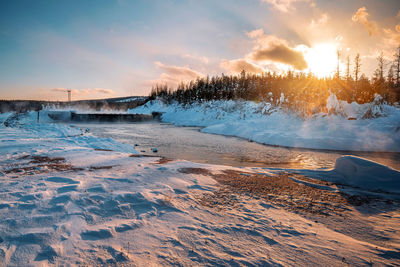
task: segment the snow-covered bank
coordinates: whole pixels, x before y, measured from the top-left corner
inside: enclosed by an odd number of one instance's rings
[[[36,123],[34,114],[29,114],[10,127],[0,126],[0,262],[7,266],[190,266],[198,265],[243,266],[285,266],[394,265],[400,263],[400,204],[394,200],[390,205],[381,200],[374,200],[373,206],[353,206],[335,185],[322,185],[307,178],[298,183],[288,179],[303,179],[281,169],[243,168],[197,164],[183,161],[163,162],[156,158],[135,157],[131,147],[85,133],[76,127],[47,123]],[[280,191],[263,196],[253,197],[250,192],[241,193],[217,183],[218,177],[236,182],[243,178],[255,179],[255,175],[262,181],[280,181],[280,175],[284,175],[298,193],[300,188],[312,194],[287,195]],[[326,192],[335,202],[329,198],[316,202],[314,197],[324,193],[318,187],[327,188]],[[337,169],[349,173],[344,165],[340,164]],[[303,202],[311,213],[302,213]],[[318,211],[323,210],[323,215],[312,213],[318,205]],[[289,188],[285,182],[282,188]]]
[[[333,94],[328,102],[326,114],[317,114],[306,119],[301,118],[282,109],[273,107],[268,103],[241,102],[229,101],[214,101],[184,106],[176,103],[168,105],[164,104],[160,101],[152,101],[129,112],[149,114],[155,111],[165,113],[161,116],[163,121],[183,126],[203,126],[202,132],[235,136],[266,144],[273,145],[319,149],[365,151],[381,151],[400,152],[400,107],[391,106],[380,103],[378,96],[376,102],[360,105],[356,103],[349,104],[343,101],[338,101]]]
[[[49,151],[56,150],[60,150],[60,147],[76,148],[77,149],[95,149],[110,150],[128,153],[133,153],[137,154],[137,152],[132,146],[119,143],[110,138],[104,138],[96,137],[82,129],[73,125],[55,123],[46,115],[47,111],[42,111],[40,117],[39,124],[37,121],[37,112],[29,112],[25,114],[22,114],[15,118],[15,114],[7,113],[0,117],[0,123],[3,130],[2,132],[5,136],[9,133],[14,131],[20,133],[18,140],[9,139],[3,140],[2,147],[8,147],[17,151],[22,147],[29,143],[33,142],[32,146],[36,146],[38,144],[45,149]],[[3,123],[7,120],[11,127],[4,127]],[[32,151],[26,151],[26,153],[30,153]]]

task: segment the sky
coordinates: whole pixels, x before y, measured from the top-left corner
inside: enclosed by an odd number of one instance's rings
[[[388,66],[400,44],[400,2],[396,0],[234,0],[142,0],[84,0],[78,1],[56,0],[0,0],[0,99],[67,100],[66,89],[72,89],[72,100],[115,97],[135,95],[147,95],[155,83],[174,85],[208,75],[236,74],[242,71],[259,74],[266,71],[284,72],[288,70],[312,72],[321,77],[334,74],[337,63],[337,51],[340,51],[340,69],[343,76],[347,55],[351,63],[358,52],[361,57],[361,72],[370,77],[377,66],[376,57],[383,52]]]

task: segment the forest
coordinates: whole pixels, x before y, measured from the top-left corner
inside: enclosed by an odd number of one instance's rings
[[[268,72],[258,75],[247,73],[243,70],[239,75],[221,75],[210,77],[200,77],[193,81],[179,84],[175,89],[165,84],[157,84],[151,89],[150,99],[160,98],[169,103],[175,101],[184,104],[215,100],[244,100],[269,102],[305,115],[314,114],[325,110],[326,101],[330,94],[335,94],[338,100],[343,100],[349,103],[354,102],[361,104],[372,102],[378,93],[381,97],[381,101],[391,105],[400,101],[400,63],[399,49],[393,62],[388,62],[381,53],[377,58],[378,66],[372,78],[368,78],[365,74],[361,74],[361,62],[360,55],[356,54],[351,68],[350,60],[347,56],[346,67],[342,76],[338,66],[335,74],[330,77],[320,78],[311,73],[295,72],[290,70],[283,74],[279,74]]]

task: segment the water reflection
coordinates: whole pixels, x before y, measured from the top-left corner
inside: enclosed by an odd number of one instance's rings
[[[173,159],[182,159],[195,162],[236,166],[265,167],[302,168],[333,168],[336,158],[345,155],[353,155],[367,158],[400,170],[400,153],[379,153],[357,152],[345,152],[288,148],[263,145],[238,138],[202,133],[198,127],[177,127],[169,124],[154,122],[146,122],[133,124],[121,123],[101,123],[79,124],[77,126],[89,128],[92,133],[98,136],[105,137],[109,137],[121,142],[133,145],[138,144],[137,150],[147,155],[154,155],[152,148],[157,147],[158,151],[157,155]]]

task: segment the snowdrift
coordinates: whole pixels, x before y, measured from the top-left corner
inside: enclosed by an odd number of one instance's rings
[[[149,102],[128,112],[149,114],[153,112],[163,112],[162,121],[182,126],[201,126],[203,132],[241,137],[264,144],[304,148],[355,151],[381,151],[400,152],[400,107],[387,105],[381,102],[378,95],[375,102],[365,104],[349,103],[337,100],[336,96],[331,95],[327,102],[326,113],[321,113],[305,118],[289,112],[283,108],[274,106],[266,102],[257,103],[248,101],[214,101],[185,105],[174,103],[168,105],[159,100]]]
[[[385,191],[390,192],[400,193],[400,172],[390,168],[387,166],[379,164],[375,162],[358,157],[352,156],[344,156],[337,159],[335,165],[334,170],[345,178],[341,182],[351,185],[372,190],[381,190]]]
[[[20,133],[19,144],[21,145],[25,142],[34,142],[32,141],[43,143],[41,146],[45,146],[49,149],[58,149],[59,146],[75,147],[76,149],[87,148],[91,149],[110,150],[120,152],[137,154],[138,152],[130,145],[120,143],[110,138],[103,138],[95,136],[88,132],[88,129],[82,129],[73,125],[68,124],[54,123],[47,115],[50,111],[45,110],[40,112],[40,119],[37,123],[37,112],[29,112],[25,114],[16,115],[12,113],[6,113],[2,116],[0,116],[0,129],[5,128],[4,123],[7,121],[9,128],[14,129]],[[16,151],[19,146],[13,145]]]

